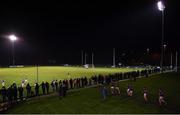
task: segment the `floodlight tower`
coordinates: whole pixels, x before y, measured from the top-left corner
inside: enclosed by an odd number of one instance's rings
[[[176,62],[175,67],[176,65],[175,70],[177,73],[178,69],[178,52],[176,50]]]
[[[163,45],[164,55],[164,66],[166,66],[166,49],[167,45],[165,44]]]
[[[12,43],[12,61],[13,67],[15,65],[14,52],[15,46],[14,48],[14,43],[18,38],[14,35],[9,35],[8,39],[9,37],[9,39]]]
[[[149,56],[150,49],[148,48],[146,49],[147,53],[146,56],[147,54],[147,62],[145,63],[149,64],[149,58],[150,54]]]
[[[83,54],[84,56],[83,51],[83,49],[81,52],[81,64],[83,67],[83,59],[84,61]]]
[[[92,68],[94,68],[94,53],[92,51]]]
[[[163,55],[164,45],[164,14],[165,6],[163,2],[164,1],[158,1],[157,5],[158,9],[158,10],[162,12],[162,34],[161,47],[161,59],[160,64],[162,72],[163,70],[163,57],[164,53]]]
[[[173,67],[173,56],[171,51],[171,55],[170,66],[171,71]]]
[[[113,48],[113,66],[115,69],[116,65],[115,66],[116,62],[115,64],[116,60],[115,48]]]
[[[151,49],[147,48],[147,55],[149,55],[150,50]]]
[[[87,55],[85,51],[85,55],[84,60],[86,62],[84,62],[86,66],[86,63]]]

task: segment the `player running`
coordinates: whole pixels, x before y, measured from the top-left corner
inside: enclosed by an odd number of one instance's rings
[[[143,90],[143,95],[145,103],[149,102],[148,101],[148,92],[147,88],[144,87]]]
[[[127,94],[128,96],[132,97],[133,95],[133,90],[132,85],[128,85]]]
[[[159,89],[159,105],[162,106],[160,105],[165,104],[166,106],[167,103],[164,99],[164,93],[162,89]]]

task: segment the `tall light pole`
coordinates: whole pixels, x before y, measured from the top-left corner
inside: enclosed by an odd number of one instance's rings
[[[147,48],[147,55],[149,55],[150,50],[151,49]]]
[[[17,39],[18,38],[14,35],[11,35],[8,37],[12,43],[12,61],[13,67],[15,64],[14,51],[14,43]]]
[[[149,62],[149,55],[150,49],[148,47],[146,51],[147,51],[147,55],[146,53],[147,57],[147,62],[146,63],[150,65]]]
[[[166,66],[166,49],[167,45],[165,44],[163,45],[164,55],[164,66]]]
[[[115,62],[116,61],[115,58],[116,60],[115,56],[116,58],[115,53],[115,48],[113,48],[113,67],[116,67]]]
[[[92,51],[92,68],[94,68],[94,53]]]
[[[81,52],[81,63],[83,67],[83,49]]]
[[[163,49],[164,45],[163,47],[164,43],[164,14],[165,6],[163,2],[161,1],[160,0],[157,4],[159,11],[163,12],[162,13],[162,34],[161,47],[161,62],[160,63],[161,69],[163,72],[163,51],[164,47]]]
[[[173,60],[172,53],[171,51],[171,55],[170,66],[171,71],[173,67]]]
[[[175,69],[177,73],[178,69],[178,52],[176,50],[176,66],[175,64],[176,67]]]
[[[39,67],[37,63],[36,69],[37,77],[36,75],[37,79],[37,84],[39,80]]]
[[[84,57],[85,64],[86,66],[86,61],[87,55],[85,51],[85,59]]]

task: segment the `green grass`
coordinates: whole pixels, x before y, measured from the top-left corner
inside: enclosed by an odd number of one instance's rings
[[[43,66],[39,67],[39,80],[40,84],[42,81],[47,81],[49,82],[55,79],[59,80],[73,78],[81,77],[83,76],[90,77],[93,75],[104,74],[102,75],[109,74],[110,74],[118,72],[126,72],[135,70],[136,69],[128,68],[96,68],[92,69],[92,68],[87,69],[80,67],[71,67],[53,66]],[[15,82],[18,84],[20,84],[23,79],[28,79],[29,82],[33,84],[36,82],[37,78],[37,68],[35,67],[26,67],[22,68],[0,68],[0,80],[4,80],[6,81],[6,85],[9,85]],[[68,74],[68,73],[70,73],[69,77]]]
[[[119,96],[108,96],[107,100],[106,101],[102,101],[100,96],[99,89],[98,87],[86,89],[81,89],[83,90],[68,93],[67,97],[60,100],[57,96],[45,97],[43,97],[31,100],[20,104],[14,107],[7,111],[7,113],[62,113],[115,113],[180,113],[180,99],[179,101],[180,93],[180,74],[174,73],[167,73],[169,74],[157,75],[151,77],[139,79],[135,82],[127,81],[120,82],[119,84],[121,91],[121,95]],[[167,105],[163,107],[159,107],[157,103],[158,97],[158,89],[162,87],[165,91],[166,98],[168,103]],[[150,97],[150,101],[148,104],[144,104],[142,95],[141,91],[144,86],[145,86],[149,89]],[[127,97],[126,94],[127,83],[132,83],[133,86],[135,91],[133,97]]]

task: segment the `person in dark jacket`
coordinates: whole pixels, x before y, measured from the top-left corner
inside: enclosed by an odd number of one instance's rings
[[[63,92],[62,93],[64,94],[62,94],[64,98],[66,95],[67,89],[66,84],[67,83],[63,82],[62,87]]]
[[[80,88],[80,79],[78,77],[76,81],[77,87],[78,88]]]
[[[63,85],[61,84],[59,84],[59,88],[58,95],[59,93],[59,98],[60,100],[63,95]]]
[[[31,95],[31,87],[29,83],[28,83],[26,87],[27,93],[27,97],[30,97]]]
[[[67,90],[69,89],[69,84],[68,80],[65,80],[66,91]]]
[[[17,101],[18,91],[18,89],[16,83],[13,83],[13,95],[14,99],[13,97],[14,101]]]
[[[84,85],[87,86],[88,84],[88,82],[87,77],[84,77]]]
[[[46,87],[44,82],[43,81],[41,85],[42,87],[43,95],[45,95],[45,87]]]
[[[62,85],[62,81],[60,79],[59,84],[60,85]]]
[[[46,87],[47,94],[49,94],[49,83],[46,81],[45,85]]]
[[[12,104],[13,94],[12,84],[7,90],[8,103],[11,104]]]
[[[55,91],[55,82],[54,79],[51,83],[51,85],[54,93]]]
[[[56,93],[58,90],[58,81],[56,79],[55,83]]]
[[[35,95],[38,96],[39,96],[39,84],[37,82],[35,85]]]
[[[21,85],[19,88],[18,86],[19,96],[19,97],[22,102],[23,98],[23,87]]]
[[[70,88],[73,89],[73,80],[71,79],[69,80],[70,86]]]
[[[7,91],[5,86],[3,86],[1,90],[1,93],[2,97],[4,103],[6,100]]]

